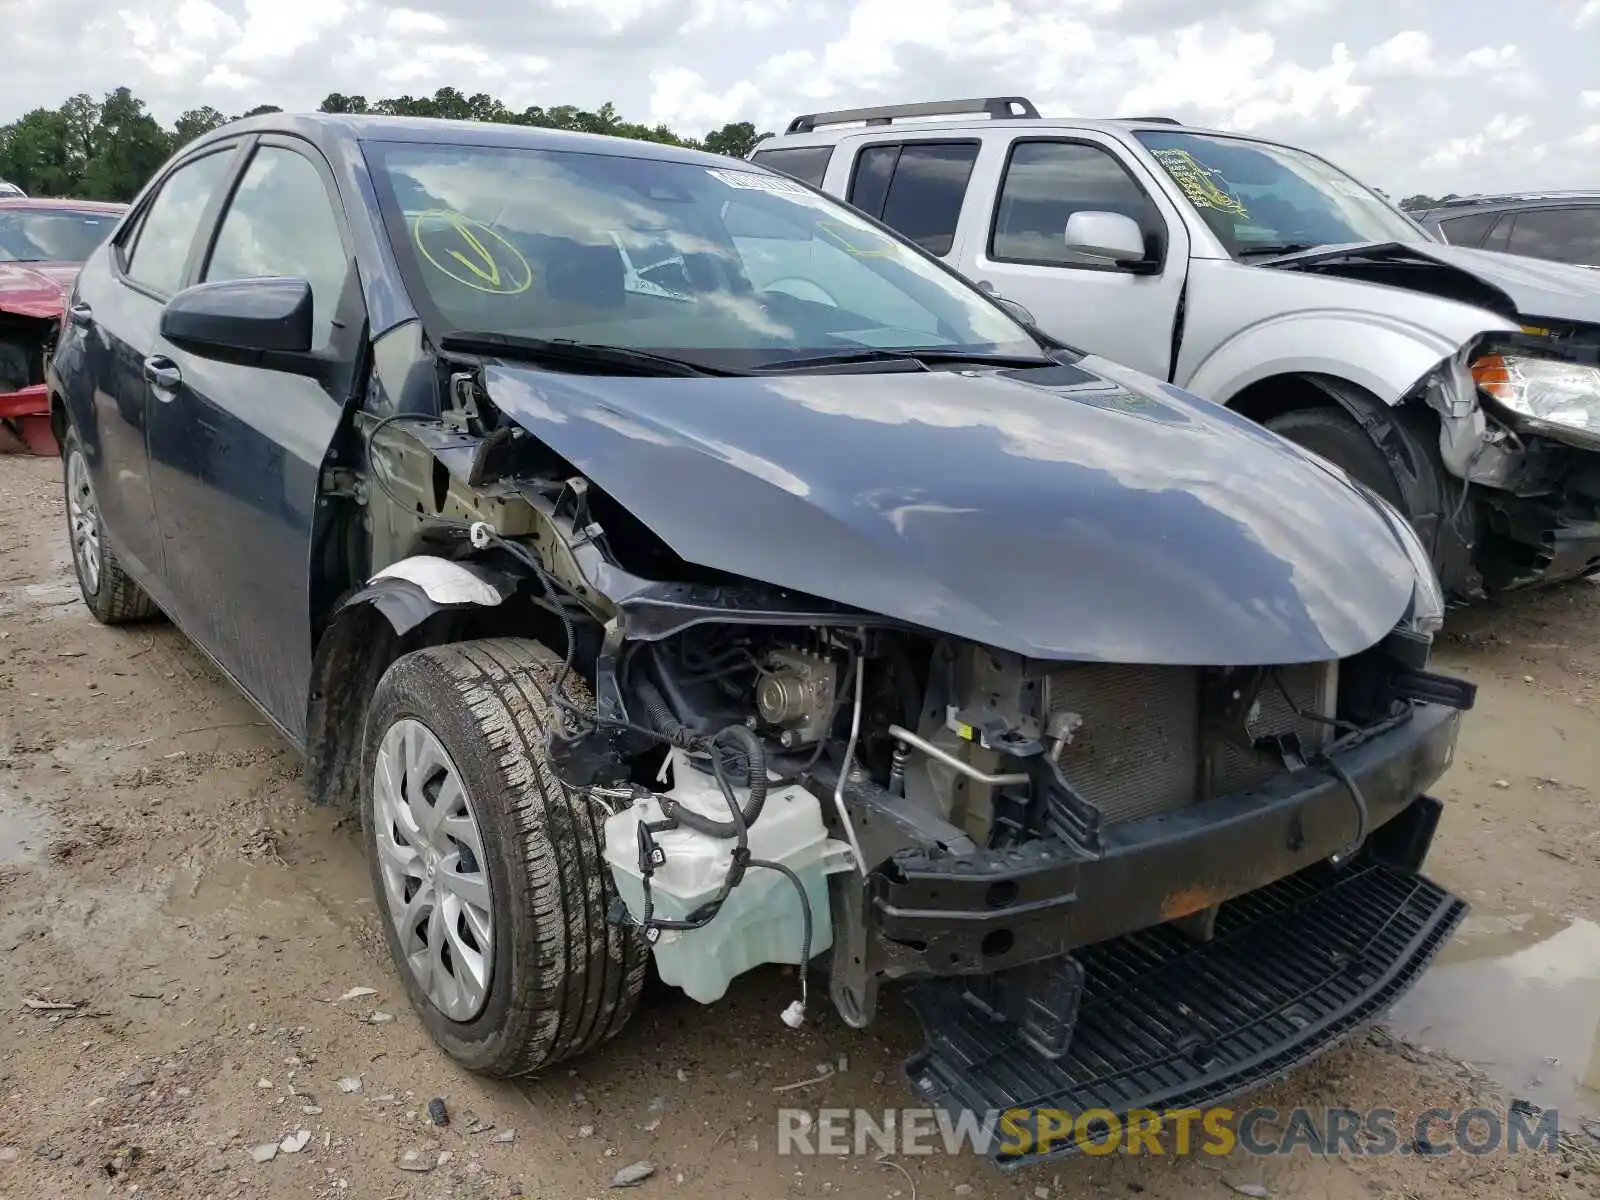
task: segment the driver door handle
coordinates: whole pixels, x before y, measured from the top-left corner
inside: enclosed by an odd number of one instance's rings
[[[175,362],[166,356],[159,355],[146,358],[143,362],[143,375],[155,390],[159,399],[171,400],[182,381],[181,371]]]

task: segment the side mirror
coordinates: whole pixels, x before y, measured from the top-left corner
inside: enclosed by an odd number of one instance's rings
[[[180,349],[206,359],[312,376],[321,375],[324,361],[312,353],[314,303],[310,282],[302,278],[267,277],[196,284],[176,294],[164,307],[160,321],[160,336]]]
[[[1119,265],[1130,265],[1145,262],[1145,244],[1143,234],[1137,222],[1126,215],[1103,211],[1077,211],[1070,216],[1065,227],[1065,243],[1069,249],[1093,256],[1110,259]]]

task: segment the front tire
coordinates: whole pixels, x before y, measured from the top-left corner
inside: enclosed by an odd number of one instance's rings
[[[1408,510],[1398,482],[1384,454],[1362,427],[1342,410],[1329,407],[1316,407],[1292,411],[1264,423],[1269,430],[1335,464],[1404,513]]]
[[[67,519],[74,569],[85,605],[96,619],[105,625],[118,625],[151,618],[160,611],[140,586],[127,574],[106,540],[86,455],[77,432],[69,426],[62,445],[63,473]]]
[[[620,1032],[636,1006],[649,956],[633,928],[612,926],[606,919],[615,891],[602,855],[601,810],[559,783],[544,751],[544,733],[560,718],[545,698],[561,663],[539,643],[516,639],[486,639],[422,649],[399,658],[383,676],[372,699],[364,739],[363,825],[377,900],[391,954],[415,1010],[440,1046],[468,1070],[498,1077],[525,1075],[586,1052]],[[565,685],[573,702],[591,703],[579,678],[570,674]]]

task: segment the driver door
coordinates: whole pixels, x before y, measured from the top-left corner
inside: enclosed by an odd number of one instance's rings
[[[1142,178],[1144,167],[1121,156],[1115,144],[1085,135],[987,139],[973,185],[975,193],[990,198],[965,246],[958,266],[980,286],[1025,305],[1045,331],[1073,345],[1168,381],[1172,376],[1175,320],[1187,273],[1190,244],[1183,221],[1164,195]],[[1155,268],[1143,273],[1069,248],[1064,237],[1069,216],[1079,211],[1106,211],[1128,216],[1139,224]]]
[[[148,422],[156,514],[184,627],[294,740],[302,738],[312,650],[313,553],[321,472],[355,377],[365,330],[346,219],[327,165],[309,144],[287,137],[261,138],[222,210],[198,271],[199,282],[285,276],[309,279],[314,301],[315,349],[332,350],[343,365],[333,385],[285,372],[207,360],[158,338],[150,359],[157,374]]]

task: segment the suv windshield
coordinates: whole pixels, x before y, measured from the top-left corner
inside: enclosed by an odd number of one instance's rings
[[[1318,157],[1290,147],[1241,139],[1162,130],[1135,134],[1236,259],[1334,244],[1364,242],[1421,242],[1430,240],[1425,233],[1364,186]]]
[[[0,261],[29,261],[84,262],[112,231],[121,216],[117,213],[72,209],[28,208],[0,210]]]
[[[1039,355],[1040,347],[1022,326],[980,293],[844,206],[785,178],[732,162],[722,167],[589,152],[370,142],[366,149],[402,272],[423,316],[440,333],[467,331],[654,351],[716,366],[757,367],[804,355],[863,349],[970,351],[977,355]]]

